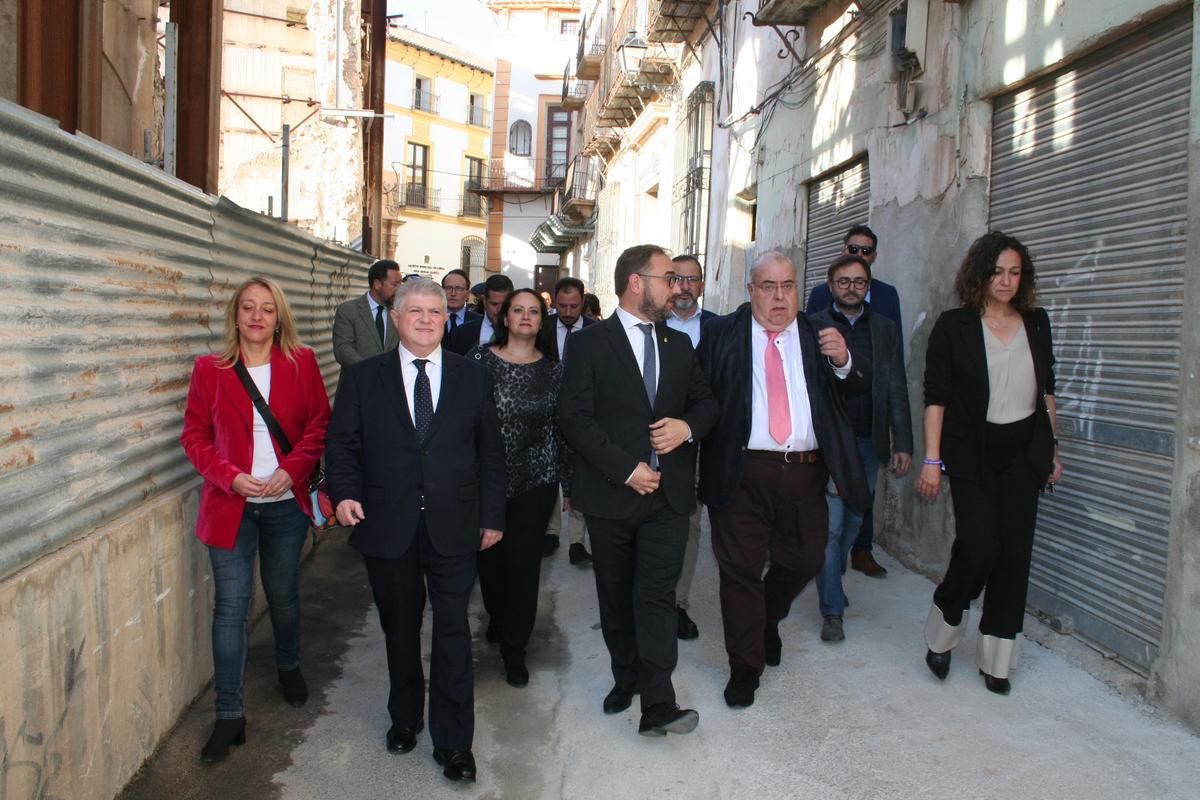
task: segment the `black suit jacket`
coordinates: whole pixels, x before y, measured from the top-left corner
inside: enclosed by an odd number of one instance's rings
[[[945,406],[940,453],[947,475],[975,480],[980,479],[985,447],[986,417],[990,394],[984,335],[980,315],[972,309],[956,308],[944,312],[935,323],[928,342],[924,382],[925,404]],[[1055,392],[1054,362],[1050,322],[1045,309],[1036,308],[1024,316],[1024,324],[1033,359],[1037,388],[1034,431],[1029,448],[1029,460],[1039,478],[1044,481],[1053,470],[1054,437],[1045,398]]]
[[[608,519],[624,519],[639,495],[625,483],[640,461],[649,463],[651,451],[648,426],[654,421],[666,417],[681,419],[691,427],[693,441],[659,457],[662,491],[674,512],[688,514],[695,506],[695,444],[711,429],[720,411],[702,375],[688,336],[659,323],[655,327],[658,349],[659,378],[654,407],[650,407],[640,370],[617,313],[571,336],[570,355],[565,364],[559,403],[560,427],[576,456],[571,496],[572,505],[585,513]]]
[[[879,462],[887,464],[893,452],[913,454],[913,433],[906,374],[898,328],[891,319],[874,313],[873,308],[868,308],[865,313],[870,334],[872,354],[871,359],[872,440]],[[845,324],[833,317],[831,308],[808,314],[818,329],[832,325],[845,329]]]
[[[721,408],[720,421],[702,443],[700,458],[700,501],[712,508],[720,508],[730,501],[742,477],[746,448],[751,432],[753,365],[751,330],[752,315],[749,303],[745,303],[733,313],[710,321],[704,330],[698,355],[705,375]],[[851,373],[843,381],[837,378],[819,348],[815,325],[803,314],[799,314],[797,323],[813,425],[819,448],[832,478],[854,510],[862,512],[869,506],[870,494],[853,430],[838,389],[867,386],[870,379],[870,364],[852,354]]]
[[[403,385],[400,363],[395,351],[364,360],[345,371],[327,434],[325,469],[331,498],[335,504],[349,498],[363,503],[365,519],[355,527],[352,542],[365,556],[399,558],[415,539],[420,513],[420,496],[425,495],[425,520],[432,544],[441,555],[463,555],[479,550],[480,528],[503,529],[505,509],[504,446],[485,368],[443,349],[442,379],[437,407],[425,443],[418,442]]]
[[[459,326],[469,324],[474,321],[482,319],[482,315],[465,307],[463,323]],[[449,337],[450,333],[449,326],[449,321],[447,318],[445,336]],[[444,346],[446,343],[444,340],[443,342]]]
[[[557,329],[558,317],[557,313],[552,313],[548,315],[545,326],[543,325],[542,332],[546,334],[546,341],[555,358],[561,360],[562,355],[558,350],[558,344]],[[581,315],[577,323],[578,327],[571,335],[572,337],[580,332],[584,329],[594,324],[596,321]]]
[[[464,355],[474,347],[478,346],[482,327],[483,315],[476,315],[476,317],[459,326],[452,335],[447,335],[443,342],[443,347],[447,348],[452,352],[459,355]]]

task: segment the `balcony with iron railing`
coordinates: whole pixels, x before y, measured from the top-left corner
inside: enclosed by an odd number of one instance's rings
[[[644,24],[639,22],[638,3],[628,2],[611,32],[602,66],[599,88],[602,98],[597,117],[598,125],[613,128],[624,128],[632,125],[651,103],[678,93],[677,46],[646,42]]]
[[[682,43],[688,41],[700,20],[704,18],[705,11],[709,0],[649,0],[646,40],[652,43]]]
[[[599,191],[599,172],[590,156],[576,156],[567,169],[563,183],[556,198],[556,209],[573,220],[584,221],[589,220],[594,211]]]
[[[606,48],[605,23],[607,17],[600,15],[592,15],[586,18],[580,27],[579,40],[575,62],[575,76],[582,80],[596,80],[600,75],[602,63]]]
[[[828,0],[759,0],[757,13],[752,16],[753,25],[764,26],[779,26],[798,27],[807,25],[809,21],[820,8],[827,4]]]
[[[431,92],[417,89],[413,90],[412,109],[432,114],[438,114],[439,97]]]
[[[398,182],[390,185],[384,184],[384,193],[388,211],[394,214],[402,210],[421,210],[437,212],[441,210],[441,191],[422,183],[408,183]]]
[[[534,159],[509,156],[509,160],[499,164],[491,163],[480,179],[477,191],[482,194],[493,193],[532,193],[543,194],[553,192],[562,181],[565,174],[566,163],[552,159]]]
[[[470,105],[468,108],[468,124],[488,128],[490,128],[490,116],[489,112],[485,107],[477,105]]]
[[[479,181],[464,181],[459,217],[482,219],[487,216],[487,201],[485,196],[479,192]]]
[[[575,111],[582,109],[587,97],[589,88],[587,82],[570,77],[570,63],[564,71],[561,103],[564,110]]]

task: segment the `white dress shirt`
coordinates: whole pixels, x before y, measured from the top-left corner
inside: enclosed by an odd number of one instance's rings
[[[811,451],[819,448],[813,424],[803,365],[803,357],[796,321],[789,324],[775,339],[774,346],[779,350],[782,360],[792,421],[792,434],[782,445],[772,437],[769,428],[769,412],[765,370],[765,352],[769,342],[768,332],[755,319],[751,318],[752,362],[752,423],[747,449],[777,451]],[[850,373],[850,360],[842,367],[833,369],[838,379],[843,379]]]
[[[686,319],[680,317],[677,311],[673,310],[671,315],[666,321],[667,326],[680,331],[688,335],[691,341],[693,348],[698,348],[701,335],[701,321],[702,311],[697,305],[692,316]]]
[[[644,374],[644,349],[645,335],[642,329],[636,326],[646,323],[618,306],[615,312],[623,327],[637,363],[639,374]],[[652,336],[655,352],[655,385],[657,389],[661,373],[662,363],[659,350],[659,345],[656,334]]]
[[[494,333],[494,329],[491,320],[485,312],[482,317],[482,322],[478,344],[483,345],[491,343]]]
[[[366,295],[368,301],[372,322],[374,322],[377,308],[381,306],[369,291]],[[387,340],[388,330],[391,323],[389,316],[389,309],[383,305],[384,311],[382,316],[384,331],[384,343]]]
[[[556,332],[558,353],[560,360],[565,352],[565,344],[568,333],[568,329],[559,316],[555,314],[556,323],[555,328]],[[582,327],[582,318],[579,318],[570,329],[571,332],[578,332]]]
[[[410,416],[415,426],[415,408],[414,399],[415,383],[418,373],[417,367],[413,362],[417,357],[400,345],[398,351],[405,394],[407,400]],[[425,357],[429,361],[425,366],[425,374],[429,377],[433,410],[436,412],[439,403],[443,359],[441,346]]]

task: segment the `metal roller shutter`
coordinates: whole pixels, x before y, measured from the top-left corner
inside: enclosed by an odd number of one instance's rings
[[[1060,488],[1041,500],[1031,576],[1029,605],[1144,669],[1154,664],[1161,636],[1178,394],[1186,215],[1187,141],[1192,29],[1190,9],[1154,25],[994,103],[990,214],[992,227],[1017,236],[1033,251],[1041,302],[1049,311],[1055,334],[1060,444],[1067,470]]]
[[[845,231],[855,224],[868,223],[870,194],[868,161],[864,158],[849,165],[839,171],[813,181],[808,186],[806,253],[804,280],[805,285],[801,303],[805,303],[814,285],[825,281],[829,264],[841,253]]]

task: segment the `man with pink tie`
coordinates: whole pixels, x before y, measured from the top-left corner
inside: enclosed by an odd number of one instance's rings
[[[793,600],[822,567],[828,531],[825,489],[830,478],[853,509],[865,509],[869,496],[866,477],[840,393],[844,388],[871,387],[868,359],[855,359],[837,328],[817,329],[801,311],[795,265],[781,253],[769,252],[758,258],[747,285],[751,300],[731,314],[710,321],[700,342],[699,361],[721,409],[720,419],[701,444],[699,497],[709,507],[713,546],[719,569],[722,618],[731,674],[723,696],[731,708],[751,706],[765,665],[779,665],[783,648],[777,625],[787,616]]]

